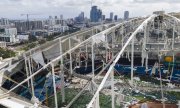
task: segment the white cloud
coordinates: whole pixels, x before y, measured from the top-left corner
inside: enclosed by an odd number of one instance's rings
[[[134,0],[134,2],[143,3],[166,3],[164,2],[169,3],[180,3],[180,0]]]
[[[0,17],[17,18],[21,18],[20,14],[25,13],[41,14],[38,16],[33,16],[36,17],[47,17],[50,15],[56,15],[58,16],[63,13],[64,17],[74,17],[78,15],[81,11],[84,11],[86,16],[89,17],[89,13],[91,6],[91,0],[0,0]],[[102,9],[103,13],[108,17],[110,12],[114,12],[115,15],[116,13],[119,17],[123,17],[123,13],[126,9],[130,11],[130,16],[141,16],[151,14],[153,11],[158,10],[165,10],[169,12],[172,11],[176,11],[174,12],[180,11],[180,0],[93,0],[93,5],[97,5],[98,7]]]

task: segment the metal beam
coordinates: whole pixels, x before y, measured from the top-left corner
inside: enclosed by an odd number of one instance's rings
[[[33,98],[35,96],[34,91],[34,90],[33,77],[29,78],[31,79],[31,84],[32,96]],[[32,70],[31,65],[30,61],[31,61],[29,57],[28,59],[28,63],[29,67],[28,65],[29,69],[30,76],[32,75],[32,71],[31,68]]]
[[[51,67],[52,67],[52,71],[53,83],[54,93],[55,103],[55,108],[59,108],[58,107],[57,95],[56,88],[55,76],[54,69],[54,64],[52,62]]]
[[[139,31],[140,30],[147,24],[147,22],[153,19],[154,19],[155,15],[153,15],[151,16],[142,23],[135,31],[135,32],[132,33],[132,34],[125,44],[121,50],[118,54],[116,58],[112,64],[111,64],[109,69],[105,76],[104,77],[100,85],[99,86],[99,87],[96,92],[94,96],[88,105],[87,108],[91,108],[94,101],[95,101],[96,97],[103,87],[108,77],[112,71],[115,65],[119,59],[121,55],[124,51],[125,49],[128,45],[132,39]]]
[[[65,97],[64,84],[64,72],[63,68],[64,70],[63,65],[63,55],[61,58],[60,70],[61,70],[59,74],[61,79],[61,90],[62,98],[62,102],[65,102]],[[62,45],[61,39],[59,40],[60,48],[60,55],[62,55],[63,54]],[[71,52],[70,51],[70,53],[71,53]]]

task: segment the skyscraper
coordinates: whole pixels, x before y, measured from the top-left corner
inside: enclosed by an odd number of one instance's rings
[[[124,14],[124,20],[128,20],[129,18],[129,11],[125,11]]]
[[[0,25],[6,25],[4,26],[9,25],[9,20],[6,18],[1,18],[0,23]]]
[[[101,20],[102,16],[102,11],[99,9],[97,9],[97,6],[92,6],[90,13],[90,16],[91,22],[97,22]]]
[[[105,15],[102,15],[102,20],[105,20]]]
[[[101,21],[102,19],[102,10],[98,9],[98,21]]]
[[[54,20],[52,16],[49,16],[48,23],[49,26],[51,26],[55,25],[55,18]]]
[[[81,12],[79,16],[82,22],[83,20],[84,22],[84,12]]]
[[[76,18],[75,16],[75,21],[78,22],[83,22],[84,20],[84,12],[81,12]]]
[[[110,20],[113,20],[113,12],[111,12],[110,15]]]
[[[116,14],[114,17],[115,22],[116,20],[117,22],[118,17]]]
[[[63,20],[63,15],[60,15],[60,19]]]
[[[57,15],[56,17],[55,15],[55,19],[58,19]]]

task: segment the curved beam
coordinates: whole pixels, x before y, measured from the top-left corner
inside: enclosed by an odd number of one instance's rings
[[[180,19],[174,16],[167,14],[165,14],[165,15],[170,17],[174,19],[174,20],[179,22],[180,24]]]
[[[103,87],[108,77],[113,70],[114,67],[117,62],[121,56],[125,49],[128,45],[132,39],[134,36],[135,38],[135,36],[139,31],[140,30],[144,27],[142,26],[146,26],[149,20],[150,21],[157,15],[153,15],[151,16],[144,21],[135,31],[134,33],[133,31],[133,33],[123,47],[114,61],[110,66],[109,70],[108,71],[103,79],[96,92],[92,99],[88,105],[87,108],[91,108],[93,104],[93,103],[96,99],[99,93]]]

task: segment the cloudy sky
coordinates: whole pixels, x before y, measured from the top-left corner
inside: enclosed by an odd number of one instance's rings
[[[25,18],[25,16],[21,16],[21,14],[29,13],[30,14],[37,14],[29,17],[34,18],[34,17],[38,18],[46,18],[50,15],[55,16],[55,15],[60,16],[62,13],[65,18],[69,18],[77,16],[81,11],[85,11],[85,16],[89,17],[89,14],[91,6],[91,0],[0,0],[0,17],[4,17],[12,19],[15,18],[21,18],[21,19]],[[151,14],[153,11],[158,10],[164,10],[168,12],[180,12],[180,0],[93,0],[92,5],[96,5],[101,9],[102,9],[104,15],[105,13],[106,17],[109,17],[109,12],[114,12],[115,15],[116,13],[119,17],[123,17],[123,12],[127,9],[130,13],[131,18],[132,17],[137,16],[143,16]]]

